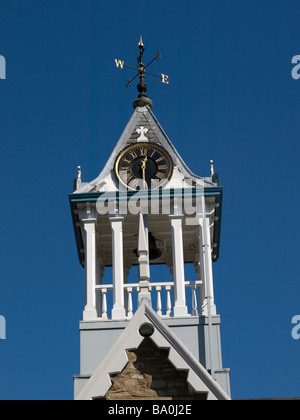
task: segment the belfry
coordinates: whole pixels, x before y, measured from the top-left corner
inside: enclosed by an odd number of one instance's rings
[[[80,329],[80,373],[74,376],[75,399],[82,400],[181,399],[230,400],[230,370],[223,368],[220,333],[220,317],[217,312],[214,296],[213,265],[219,259],[223,191],[212,163],[209,177],[201,177],[193,174],[178,153],[153,113],[153,103],[147,96],[146,76],[148,66],[143,64],[145,48],[141,38],[139,45],[140,53],[138,60],[138,97],[134,102],[134,112],[105,167],[97,178],[90,182],[83,182],[80,167],[73,192],[69,197],[79,261],[85,272],[85,304]],[[120,69],[127,67],[123,61],[115,60]],[[169,83],[169,77],[163,74],[161,78],[163,83]],[[163,270],[170,275],[158,276],[159,270]],[[157,52],[156,61],[161,57]]]

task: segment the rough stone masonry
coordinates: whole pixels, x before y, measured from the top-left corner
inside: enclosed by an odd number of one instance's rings
[[[150,338],[145,338],[140,346],[137,350],[127,351],[128,363],[124,370],[119,374],[111,377],[112,386],[106,395],[106,400],[184,400],[205,399],[205,395],[195,394],[187,382],[187,371],[179,371],[175,369],[168,359],[168,350],[157,348]]]

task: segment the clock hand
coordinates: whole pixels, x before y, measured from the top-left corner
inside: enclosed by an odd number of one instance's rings
[[[146,182],[146,167],[148,159],[148,157],[146,157],[142,163],[142,168],[141,166],[143,173],[143,183],[145,189],[147,185]]]
[[[146,165],[148,160],[148,157],[146,157],[142,162],[142,168],[143,170],[146,169]]]

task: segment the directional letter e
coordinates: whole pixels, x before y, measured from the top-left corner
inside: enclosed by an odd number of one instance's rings
[[[4,317],[2,316],[0,316],[0,340],[6,340],[6,321]]]
[[[0,55],[0,79],[6,79],[6,62],[5,57]]]

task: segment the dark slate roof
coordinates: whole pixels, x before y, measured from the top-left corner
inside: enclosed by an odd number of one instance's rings
[[[204,182],[204,187],[213,187],[217,185],[213,182],[211,178],[202,178],[192,173],[179,154],[166,134],[158,121],[149,107],[146,106],[141,108],[137,107],[135,111],[123,133],[104,169],[96,179],[89,183],[84,185],[75,192],[79,194],[93,192],[98,185],[113,171],[116,158],[126,146],[136,143],[140,135],[135,131],[142,126],[148,129],[146,136],[150,143],[158,143],[168,151],[176,165],[185,178],[197,182],[197,180]]]

